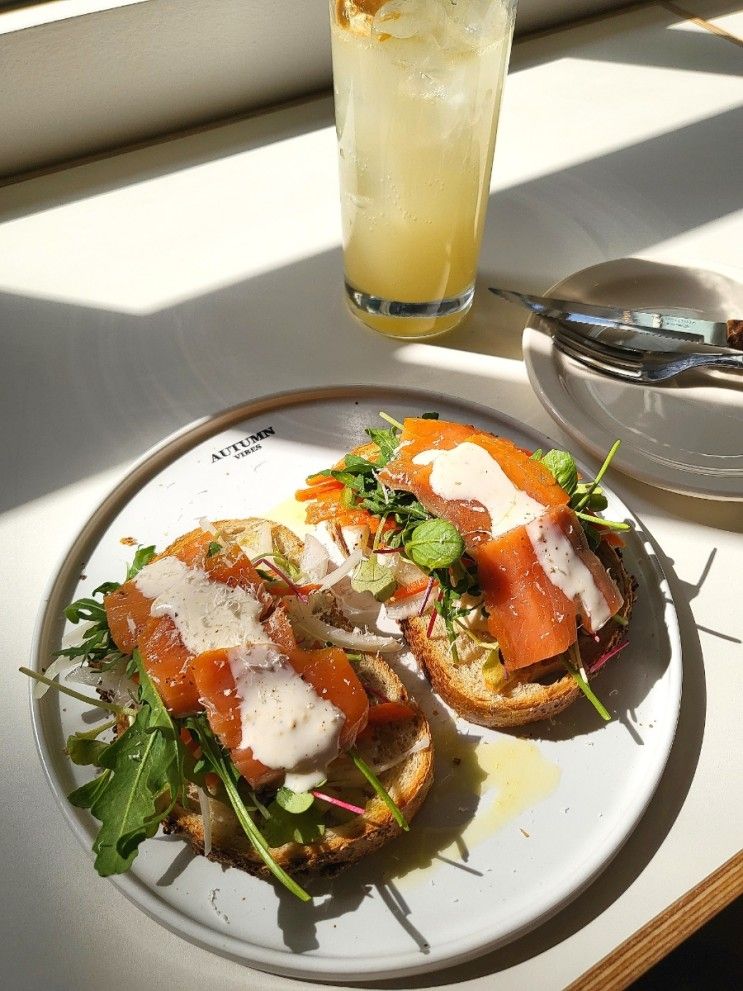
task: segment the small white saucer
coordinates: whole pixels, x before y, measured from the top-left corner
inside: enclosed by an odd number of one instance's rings
[[[548,412],[564,429],[597,458],[601,460],[618,437],[623,442],[612,466],[654,486],[693,496],[725,500],[743,500],[743,376],[706,371],[689,373],[664,385],[649,386],[619,381],[593,372],[554,349],[551,337],[534,317],[525,328],[522,346],[530,383]],[[620,259],[588,268],[555,285],[547,294],[612,305],[671,309],[711,320],[743,316],[743,285],[723,275],[635,259]]]

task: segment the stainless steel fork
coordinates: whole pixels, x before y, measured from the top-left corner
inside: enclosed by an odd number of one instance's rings
[[[686,353],[675,353],[672,357],[668,352],[639,350],[627,347],[617,347],[598,339],[581,334],[565,324],[550,322],[554,344],[561,352],[594,370],[620,379],[642,383],[654,383],[670,379],[689,369],[700,367],[715,367],[743,371],[743,354],[723,354],[712,352],[708,353],[692,350]]]

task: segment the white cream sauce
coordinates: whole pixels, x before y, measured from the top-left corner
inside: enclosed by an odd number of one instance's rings
[[[449,450],[429,450],[421,452],[412,459],[414,464],[424,465],[433,464],[429,481],[432,491],[441,498],[448,500],[474,501],[481,504],[490,516],[490,533],[495,537],[542,515],[546,508],[512,483],[498,463],[484,448],[468,442],[464,442]]]
[[[579,601],[593,632],[599,629],[612,617],[609,606],[588,568],[576,552],[571,542],[558,525],[543,517],[528,523],[525,528],[539,563],[551,583],[561,590],[571,601]]]
[[[250,747],[255,757],[269,768],[287,770],[285,785],[293,791],[306,791],[316,786],[325,778],[328,765],[338,756],[340,736],[345,720],[344,713],[330,702],[320,697],[311,686],[301,678],[278,648],[271,644],[254,644],[230,649],[229,662],[239,697],[242,731],[241,747]]]
[[[152,599],[151,616],[167,616],[172,619],[186,648],[194,654],[222,647],[230,647],[247,641],[266,640],[266,635],[259,621],[262,606],[248,590],[213,581],[203,569],[189,567],[175,557],[164,557],[144,567],[135,578],[136,587],[148,598]]]

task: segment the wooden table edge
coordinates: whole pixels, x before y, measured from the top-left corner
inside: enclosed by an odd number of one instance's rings
[[[743,893],[743,849],[693,888],[679,898],[567,987],[564,991],[622,991]]]

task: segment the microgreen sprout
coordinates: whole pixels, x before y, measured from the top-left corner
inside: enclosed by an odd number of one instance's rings
[[[585,493],[575,506],[575,510],[581,510],[588,502],[593,492],[603,477],[620,446],[621,441],[617,440],[612,446],[607,455],[601,467],[593,480],[589,485]]]
[[[580,511],[576,510],[575,515],[580,519],[591,524],[609,529],[620,531],[628,531],[632,528],[627,522],[614,521],[584,513]]]
[[[409,831],[409,825],[404,815],[385,788],[376,774],[369,765],[361,756],[356,749],[351,749],[350,754],[355,766],[371,786],[379,799],[387,806],[395,821],[404,831]]]
[[[404,429],[403,424],[398,421],[384,411],[380,411],[379,416],[397,430],[401,431]]]
[[[568,658],[563,657],[563,664],[581,691],[591,703],[604,721],[611,721],[611,715],[598,698],[590,687],[587,680]]]

